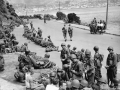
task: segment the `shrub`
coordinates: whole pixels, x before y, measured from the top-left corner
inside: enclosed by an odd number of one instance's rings
[[[66,17],[66,15],[62,12],[57,12],[56,15],[58,20],[64,20]]]
[[[68,23],[76,23],[80,24],[81,22],[79,17],[75,15],[77,14],[74,13],[70,13],[67,15],[68,19]]]

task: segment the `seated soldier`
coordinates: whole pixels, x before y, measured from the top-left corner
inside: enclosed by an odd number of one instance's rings
[[[73,48],[71,51],[71,54],[75,54],[76,55],[77,54],[76,49],[78,48],[74,47]]]

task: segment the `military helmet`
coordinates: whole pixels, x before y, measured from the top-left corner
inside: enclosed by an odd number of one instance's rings
[[[70,58],[71,56],[71,59],[76,59],[77,58],[75,54],[71,54]]]
[[[80,86],[80,82],[78,81],[80,80],[74,79],[71,84],[73,86],[71,87],[79,88]]]
[[[88,82],[86,80],[82,80],[80,84],[81,85],[84,87],[87,87],[88,86]]]
[[[64,64],[63,67],[64,69],[69,67],[68,64]]]
[[[66,46],[65,43],[62,43],[61,46]]]
[[[77,48],[78,47],[73,47],[73,50],[76,50]]]
[[[25,43],[23,44],[27,46],[29,44]]]
[[[82,48],[81,51],[84,52],[86,50]]]
[[[48,54],[47,52],[44,56],[44,57],[49,58],[50,56],[49,52]]]
[[[109,46],[107,50],[113,50],[113,47],[111,46]]]
[[[67,47],[70,47],[72,45],[68,44]]]
[[[55,72],[51,72],[50,75],[50,77],[55,77],[56,75],[56,73]]]
[[[66,83],[67,88],[71,88],[71,83],[72,82],[68,81]]]
[[[85,54],[87,55],[91,55],[91,51],[87,49],[86,48]]]
[[[98,46],[94,46],[93,50],[94,49],[95,50],[99,50],[99,47]]]
[[[62,72],[62,69],[58,68],[57,71],[58,72]]]

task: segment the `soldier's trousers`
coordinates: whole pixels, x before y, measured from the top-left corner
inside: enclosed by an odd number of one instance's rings
[[[88,78],[88,86],[91,87],[94,83],[94,81],[95,73],[90,74],[92,75],[87,76]]]
[[[63,33],[63,36],[66,41],[67,38],[67,33]]]
[[[70,38],[72,38],[73,34],[71,33],[69,33]]]
[[[113,68],[109,68],[107,71],[107,76],[110,81],[113,82],[113,79],[116,78],[117,72],[117,67],[111,67]]]
[[[97,80],[97,81],[102,77],[101,72],[101,68],[96,68],[95,71],[95,80]]]

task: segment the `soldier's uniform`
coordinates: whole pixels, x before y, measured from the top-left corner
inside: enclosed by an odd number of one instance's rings
[[[82,80],[83,76],[84,67],[82,62],[78,61],[76,63],[72,63],[71,66],[71,70],[74,70],[74,72],[72,72],[72,79],[78,79],[80,82]]]
[[[62,27],[63,36],[66,42],[67,40],[67,29],[65,25],[64,25],[63,29]]]
[[[94,84],[95,71],[94,62],[94,61],[91,56],[91,52],[88,50],[86,50],[85,53],[85,59],[86,63],[85,67],[86,71],[85,70],[86,76],[86,78],[88,82],[89,87],[93,86],[91,85]],[[87,56],[88,55],[90,56]]]
[[[113,84],[113,79],[116,78],[117,70],[117,58],[115,54],[114,53],[114,52],[110,53],[109,52],[107,59],[106,65],[108,66],[107,72],[107,76],[110,80],[112,84],[111,85]],[[108,51],[111,50],[113,51],[113,48],[112,47],[108,47]]]
[[[61,55],[60,55],[62,62],[63,66],[65,64],[69,64],[69,58],[70,54],[67,48],[65,48],[61,50]],[[60,45],[63,46],[65,46],[65,44]]]
[[[33,23],[32,22],[30,24],[32,30],[33,26]]]
[[[39,37],[42,37],[42,31],[39,27],[38,29],[38,33]]]
[[[72,41],[73,33],[73,28],[69,25],[68,29],[68,33],[70,37],[70,41]]]
[[[98,51],[99,51],[99,47],[97,46],[96,46],[93,48],[95,52],[94,59],[95,71],[95,80],[97,80],[97,81],[102,77],[101,73],[102,61],[101,57]]]

